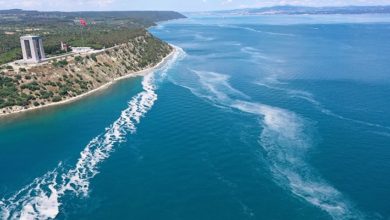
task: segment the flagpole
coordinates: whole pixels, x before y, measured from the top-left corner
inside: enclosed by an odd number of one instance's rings
[[[84,47],[85,46],[84,42],[85,44],[83,34],[83,28],[86,24],[85,20],[81,18],[80,19],[80,27],[81,25],[80,29],[81,28],[80,32],[81,30],[81,34],[82,46]]]
[[[82,47],[84,47],[85,46],[84,42],[83,33],[83,26],[81,26],[81,35],[82,43]]]

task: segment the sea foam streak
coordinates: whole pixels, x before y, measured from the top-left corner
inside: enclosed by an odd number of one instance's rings
[[[57,168],[41,177],[36,178],[33,182],[17,192],[9,198],[0,200],[1,219],[51,219],[56,217],[59,212],[61,197],[68,193],[73,193],[76,195],[85,196],[88,194],[90,181],[98,172],[98,165],[110,156],[111,153],[118,144],[125,141],[127,134],[136,132],[136,125],[140,123],[140,119],[150,110],[157,99],[155,77],[155,73],[150,73],[142,80],[143,91],[134,96],[128,104],[128,108],[122,111],[120,117],[108,127],[104,133],[94,138],[83,150],[74,168],[67,170],[61,163]],[[168,68],[184,53],[180,48],[176,48],[176,52],[161,70],[161,76],[165,76]]]
[[[277,85],[286,84],[288,83],[283,83],[279,82],[276,78],[270,78],[266,80],[254,83],[260,86],[265,87],[269,89],[282,91],[294,98],[297,98],[305,100],[310,103],[321,112],[326,115],[334,117],[339,119],[348,121],[366,126],[382,129],[390,130],[390,127],[379,124],[374,123],[360,120],[346,117],[338,114],[324,107],[323,104],[316,100],[313,94],[310,93],[305,91],[292,89],[279,86]]]
[[[213,72],[197,71],[192,71],[198,78],[198,83],[183,81],[178,81],[172,78],[174,84],[190,89],[193,94],[206,99],[206,100],[219,107],[235,109],[261,118],[263,129],[258,140],[266,153],[266,157],[272,174],[276,182],[284,188],[313,205],[318,207],[325,211],[335,219],[357,219],[362,218],[358,211],[353,209],[341,193],[321,178],[304,160],[306,153],[311,147],[311,142],[305,131],[305,120],[294,113],[287,110],[250,101],[246,95],[235,89],[228,82],[229,76]]]
[[[275,32],[263,31],[248,27],[245,26],[231,25],[220,24],[219,27],[228,28],[237,29],[241,29],[253,32],[265,34],[272,35],[278,35],[282,36],[295,37],[296,35],[288,33],[279,33]]]
[[[255,62],[257,63],[259,59],[262,60],[279,63],[283,63],[284,61],[280,59],[277,59],[273,57],[270,57],[266,55],[257,49],[252,47],[243,47],[242,49],[241,47],[241,52],[251,55],[254,59]]]

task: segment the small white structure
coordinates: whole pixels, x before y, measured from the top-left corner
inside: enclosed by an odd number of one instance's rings
[[[71,47],[73,53],[84,53],[91,52],[94,50],[90,47]]]
[[[62,41],[61,42],[61,50],[67,52],[68,50],[68,45]]]
[[[38,63],[46,58],[45,55],[43,47],[42,38],[39,36],[25,35],[27,36],[22,36],[20,39],[23,56],[23,62],[28,63]]]

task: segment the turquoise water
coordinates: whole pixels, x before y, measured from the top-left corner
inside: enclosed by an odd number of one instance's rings
[[[69,105],[36,111],[0,121],[0,201],[2,218],[46,219],[50,218],[65,219],[289,219],[388,219],[390,215],[390,114],[390,69],[390,16],[353,16],[277,16],[231,17],[193,16],[189,19],[163,23],[151,30],[153,34],[179,47],[174,57],[164,67],[145,77],[123,80],[106,90]]]

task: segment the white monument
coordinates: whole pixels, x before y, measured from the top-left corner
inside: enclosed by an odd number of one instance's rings
[[[42,38],[39,36],[25,35],[27,36],[22,36],[20,39],[23,56],[23,62],[28,63],[38,63],[43,60],[45,59],[45,55],[43,47]]]

